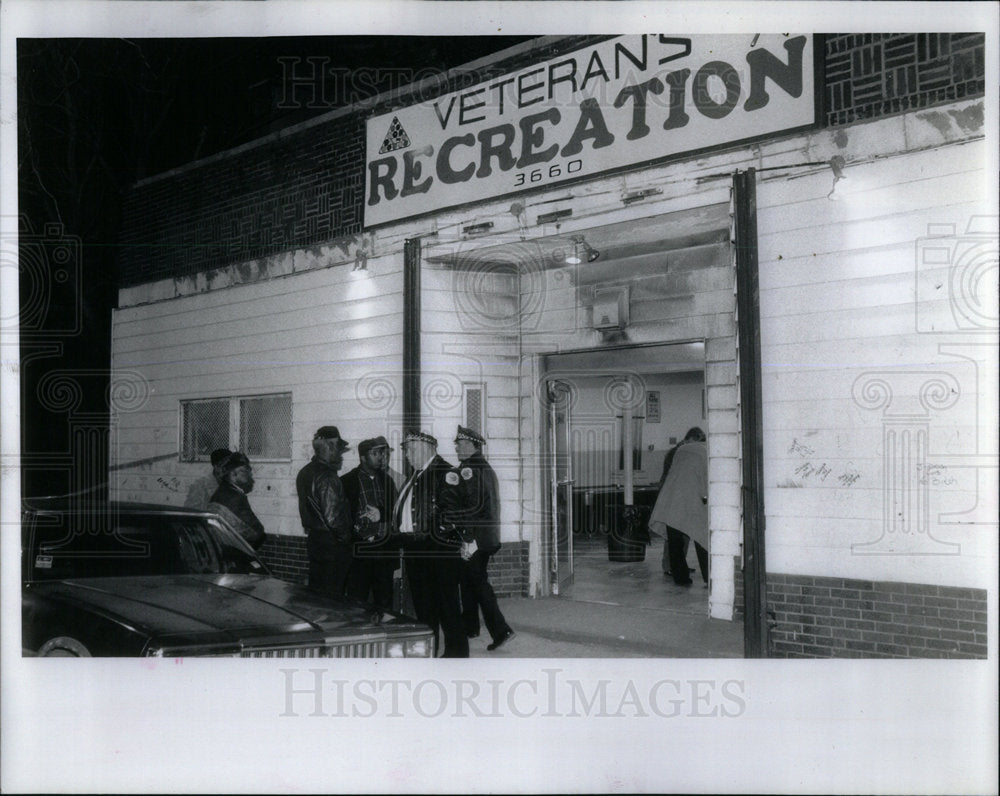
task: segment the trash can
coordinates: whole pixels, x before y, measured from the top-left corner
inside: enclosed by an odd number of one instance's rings
[[[648,506],[634,505],[633,506],[615,506],[614,519],[608,535],[608,557],[611,562],[639,562],[645,560],[645,548],[651,542],[647,526],[650,510]]]

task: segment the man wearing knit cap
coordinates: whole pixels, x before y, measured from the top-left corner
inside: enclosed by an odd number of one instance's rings
[[[266,537],[265,529],[249,505],[247,494],[253,490],[254,482],[251,465],[248,458],[241,452],[231,452],[218,463],[217,468],[220,473],[220,483],[207,506],[208,510],[218,514],[242,536],[254,549],[258,549],[264,544]]]
[[[382,610],[391,610],[393,595],[393,574],[399,563],[399,547],[391,543],[389,535],[392,511],[397,497],[397,489],[388,471],[388,465],[391,449],[384,435],[358,443],[359,465],[341,479],[354,516],[354,554],[348,579],[347,593],[350,598],[366,601],[371,597],[371,601]]]
[[[469,657],[468,640],[462,625],[460,597],[460,540],[444,527],[444,518],[440,501],[446,485],[446,477],[452,466],[437,454],[437,440],[429,434],[419,431],[409,431],[402,444],[404,454],[413,471],[400,492],[393,509],[393,526],[403,549],[404,564],[417,618],[434,629],[436,639],[440,628],[444,637],[444,657]]]
[[[478,637],[480,629],[479,614],[481,608],[484,622],[492,640],[487,649],[491,651],[499,648],[514,636],[514,632],[508,624],[499,608],[495,594],[489,581],[487,569],[490,557],[500,549],[500,504],[498,478],[481,451],[486,440],[475,430],[458,425],[454,446],[461,464],[446,476],[456,495],[448,516],[460,531],[463,541],[461,549],[461,588],[464,628],[468,637]]]
[[[212,496],[218,488],[221,481],[222,476],[219,464],[232,453],[228,448],[220,448],[212,451],[210,458],[212,472],[202,476],[192,483],[185,500],[185,507],[205,510]]]
[[[309,588],[332,597],[343,598],[352,556],[352,513],[338,473],[342,464],[344,451],[350,448],[349,443],[342,439],[336,426],[323,426],[316,431],[312,442],[314,454],[310,462],[299,471],[296,481],[300,518],[307,535],[307,553],[309,561]]]

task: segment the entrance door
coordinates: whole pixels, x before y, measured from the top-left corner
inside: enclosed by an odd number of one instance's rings
[[[547,434],[549,499],[549,581],[551,594],[556,595],[573,581],[573,516],[573,485],[570,406],[571,388],[567,383],[551,378],[547,383],[549,409]]]

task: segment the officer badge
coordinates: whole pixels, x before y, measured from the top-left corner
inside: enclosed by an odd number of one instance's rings
[[[446,483],[452,486],[458,485],[459,481],[459,477],[457,473],[453,471],[449,471],[445,477]]]
[[[467,467],[463,467],[461,471],[461,475],[464,480],[470,480],[473,475],[471,468]]]

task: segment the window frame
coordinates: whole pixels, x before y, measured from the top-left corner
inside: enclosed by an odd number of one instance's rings
[[[194,454],[188,458],[185,454],[185,407],[193,404],[217,402],[228,402],[227,428],[228,446],[231,450],[241,450],[241,423],[243,408],[243,402],[264,399],[287,398],[289,414],[289,436],[288,443],[289,455],[285,457],[275,457],[253,456],[254,463],[290,463],[293,458],[292,420],[293,398],[292,392],[276,392],[229,396],[213,396],[178,400],[178,461],[182,463],[205,463],[210,461],[210,454]]]

